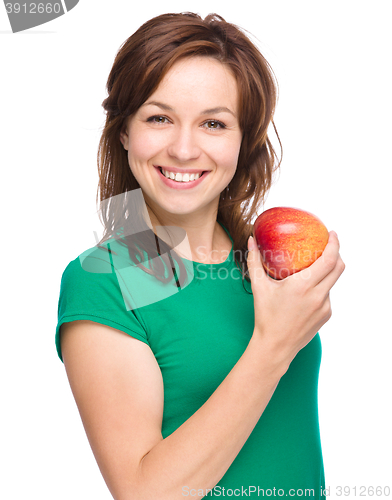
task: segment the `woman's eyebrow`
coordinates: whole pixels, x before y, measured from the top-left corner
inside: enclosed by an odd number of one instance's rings
[[[161,109],[169,111],[175,111],[171,107],[165,104],[155,101],[150,101],[146,102],[141,106],[154,105],[161,108]]]
[[[204,111],[200,114],[212,114],[216,113],[227,112],[231,114],[235,117],[236,116],[234,112],[232,112],[229,108],[225,107],[214,107],[216,108],[211,108]]]
[[[216,113],[227,112],[231,114],[235,117],[236,116],[234,112],[232,112],[229,108],[222,106],[221,106],[213,108],[207,109],[201,112],[203,115]],[[156,101],[149,101],[145,103],[141,106],[154,105],[164,110],[169,111],[174,111],[174,109],[166,104]]]

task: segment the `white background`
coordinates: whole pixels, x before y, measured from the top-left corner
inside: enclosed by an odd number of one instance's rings
[[[263,1],[252,2],[200,1],[133,2],[122,0],[82,0],[65,16],[25,32],[12,35],[5,10],[0,4],[0,79],[1,113],[0,123],[2,195],[2,271],[1,400],[1,452],[3,459],[0,497],[6,500],[38,498],[42,500],[107,500],[111,498],[91,452],[61,361],[56,354],[54,340],[61,275],[67,264],[95,242],[93,231],[102,234],[95,203],[97,184],[96,152],[104,117],[101,103],[106,96],[105,83],[118,48],[143,22],[156,15],[168,12],[194,11],[204,16],[214,11],[253,34],[278,77],[280,92],[276,123],[285,151],[280,175],[269,194],[265,208],[284,205],[298,207],[313,212],[339,235],[346,271],[332,291],[333,318],[320,331],[323,347],[319,389],[320,423],[327,484],[330,488],[330,498],[338,498],[337,486],[358,487],[385,486],[392,487],[391,438],[391,298],[391,154],[391,33],[388,1]]]

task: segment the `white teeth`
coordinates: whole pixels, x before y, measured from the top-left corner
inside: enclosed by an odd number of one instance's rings
[[[184,174],[178,173],[174,174],[173,172],[170,172],[162,168],[162,173],[168,178],[169,178],[178,182],[186,182],[193,181],[199,178],[200,174],[198,172],[197,174],[191,173],[193,174],[185,173]]]

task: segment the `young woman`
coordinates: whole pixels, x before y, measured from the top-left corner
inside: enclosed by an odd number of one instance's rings
[[[161,15],[147,22],[120,47],[107,83],[108,97],[103,104],[108,114],[99,149],[101,215],[106,231],[100,244],[69,263],[62,277],[56,341],[91,447],[110,492],[116,500],[175,500],[190,496],[307,496],[323,499],[324,474],[318,422],[317,385],[321,353],[319,329],[331,316],[329,292],[343,271],[337,236],[332,231],[324,253],[309,269],[277,282],[265,274],[252,234],[251,221],[270,186],[278,161],[266,130],[272,124],[276,100],[276,83],[268,63],[244,33],[215,14],[203,20],[193,13]]]

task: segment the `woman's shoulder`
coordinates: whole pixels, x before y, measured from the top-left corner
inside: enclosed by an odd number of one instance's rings
[[[120,262],[129,261],[129,256],[124,246],[119,244],[118,239],[110,238],[105,241],[101,242],[96,245],[85,250],[68,263],[64,270],[63,275],[77,274],[83,272],[102,274],[112,274],[116,263],[118,266]]]
[[[109,248],[95,246],[88,249],[79,254],[76,258],[72,259],[66,266],[63,272],[63,278],[80,274],[84,272],[95,273],[107,273],[111,272],[110,253]]]

